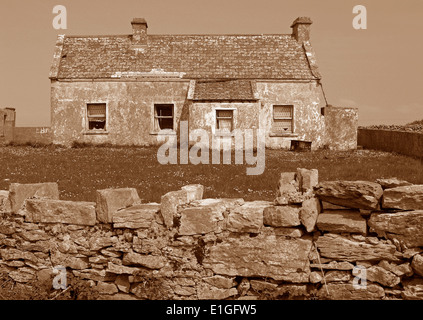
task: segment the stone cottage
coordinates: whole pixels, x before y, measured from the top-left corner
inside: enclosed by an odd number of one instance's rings
[[[58,36],[50,73],[51,85],[51,129],[54,143],[68,145],[73,142],[108,143],[123,145],[158,145],[158,135],[177,135],[181,121],[187,121],[189,130],[205,129],[211,137],[239,129],[265,129],[265,147],[274,148],[290,148],[292,140],[310,142],[313,149],[324,147],[336,149],[352,149],[356,147],[357,109],[328,108],[325,98],[315,54],[310,43],[310,27],[312,22],[309,18],[299,17],[291,24],[292,34],[246,35],[149,35],[146,19],[136,17],[132,22],[132,34],[108,36]],[[336,128],[344,132],[333,134],[333,127],[336,123]]]
[[[14,108],[0,108],[0,144],[3,144],[11,142],[14,140],[14,132],[15,126],[16,112]]]

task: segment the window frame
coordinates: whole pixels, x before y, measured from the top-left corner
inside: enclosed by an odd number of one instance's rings
[[[88,134],[103,134],[108,133],[109,122],[108,109],[108,103],[103,101],[98,101],[94,102],[90,101],[85,103],[85,116],[86,120],[85,133]],[[90,129],[90,118],[95,118],[95,116],[90,116],[89,113],[89,106],[91,105],[104,105],[105,110],[104,119],[105,124],[104,125],[104,129]],[[96,117],[99,118],[104,118],[102,117]]]
[[[234,111],[238,110],[236,108],[232,108],[216,107],[218,108],[214,108],[214,114],[215,124],[212,129],[212,133],[216,135],[223,136],[229,135],[233,135],[235,128],[236,120],[235,122],[236,112]],[[223,120],[224,119],[231,119],[231,131],[222,131],[224,130],[218,128],[219,124],[219,118]],[[220,111],[230,111],[232,112],[232,116],[231,118],[227,117],[218,117],[218,112]]]
[[[295,113],[295,109],[294,105],[290,104],[276,104],[272,105],[272,116],[271,131],[273,135],[282,135],[280,136],[287,135],[285,136],[295,135],[295,128],[294,123]],[[275,127],[275,122],[279,121],[283,122],[280,120],[290,120],[291,124],[291,130],[289,131],[284,131],[276,130]],[[291,111],[291,116],[289,117],[284,116],[280,117],[276,117],[275,112],[275,108],[277,107],[290,107]]]
[[[175,131],[175,104],[173,103],[154,103],[153,106],[153,133],[157,133],[165,131],[165,132],[174,133]],[[164,106],[171,107],[172,115],[170,116],[158,116],[157,113],[157,107],[161,107],[159,106]],[[158,119],[172,119],[172,129],[166,128],[168,129],[161,129],[160,126],[160,120]]]

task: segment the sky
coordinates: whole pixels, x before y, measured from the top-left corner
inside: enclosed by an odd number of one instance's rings
[[[76,35],[104,35],[127,34],[132,33],[130,21],[135,17],[143,17],[148,21],[148,34],[291,34],[291,22],[300,16],[307,16],[312,19],[311,32],[311,42],[316,53],[324,90],[330,105],[359,108],[359,125],[384,124],[403,124],[423,119],[423,55],[423,1],[419,0],[318,0],[206,0],[0,0],[0,107],[14,107],[17,112],[16,126],[50,126],[50,81],[48,77],[57,35],[61,34]],[[364,5],[367,11],[367,29],[357,30],[353,28],[353,8],[357,5]],[[56,15],[52,9],[57,5],[65,5],[67,14],[67,30],[55,30],[52,23]]]

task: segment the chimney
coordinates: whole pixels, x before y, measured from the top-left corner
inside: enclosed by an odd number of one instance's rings
[[[148,28],[146,20],[143,18],[134,18],[131,23],[133,32],[132,35],[132,41],[134,45],[147,45],[147,28]]]
[[[299,17],[292,23],[291,28],[293,29],[292,34],[292,35],[297,41],[301,43],[305,41],[309,41],[310,39],[310,26],[312,23],[311,19],[308,17]]]

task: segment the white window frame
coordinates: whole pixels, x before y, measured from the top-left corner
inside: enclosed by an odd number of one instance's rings
[[[232,108],[216,107],[218,108],[214,108],[213,113],[214,111],[214,125],[212,128],[212,133],[216,135],[232,135],[234,131],[236,128],[236,112],[237,108]],[[232,129],[230,132],[224,131],[221,130],[217,128],[218,124],[218,119],[217,115],[218,111],[232,111]]]

